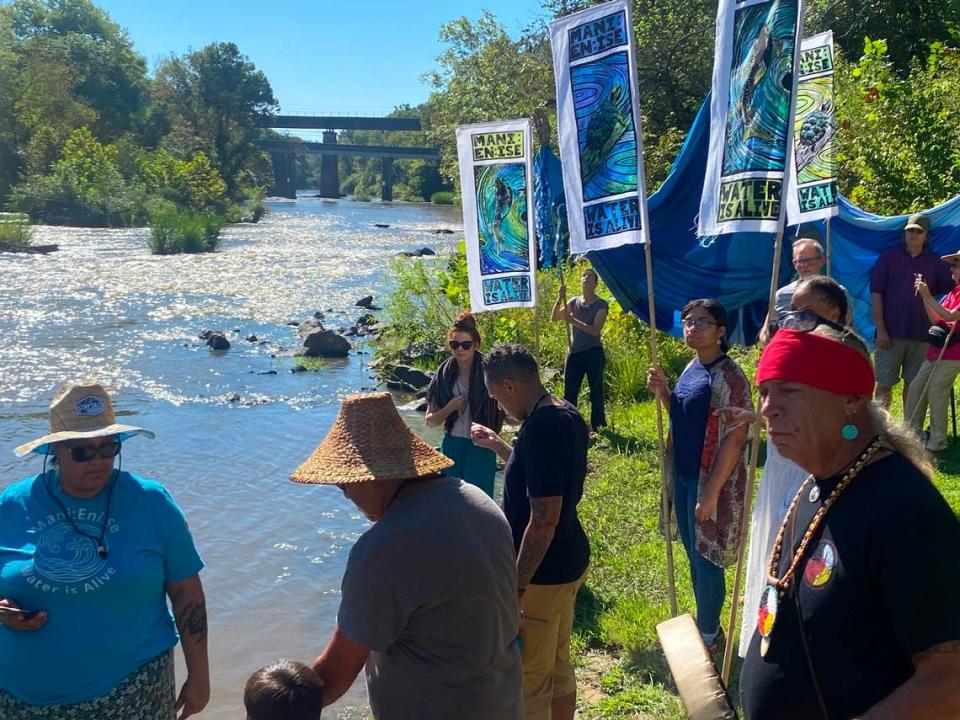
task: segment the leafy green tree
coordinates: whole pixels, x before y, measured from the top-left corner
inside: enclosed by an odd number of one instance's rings
[[[487,10],[474,22],[463,16],[442,26],[438,37],[445,48],[437,60],[440,67],[424,76],[433,88],[427,107],[429,122],[428,135],[442,151],[441,171],[450,181],[458,177],[454,129],[460,124],[530,117],[536,108],[552,104],[555,93],[549,42],[544,32],[526,34],[517,40],[511,38],[503,25]]]
[[[87,126],[101,142],[110,142],[124,133],[135,129],[146,100],[145,62],[134,50],[125,32],[88,0],[15,0],[0,6],[0,202],[21,174],[29,178],[48,173],[71,131]]]
[[[134,50],[127,33],[89,0],[14,0],[10,4],[0,7],[0,24],[12,30],[15,52],[22,77],[19,83],[21,112],[29,114],[42,111],[42,121],[54,127],[57,116],[64,114],[64,102],[84,106],[91,115],[82,119],[100,140],[111,140],[134,128],[145,103],[147,86],[145,60]],[[44,94],[53,94],[60,104],[40,102]]]
[[[208,153],[227,184],[229,196],[237,200],[242,194],[240,179],[244,172],[256,163],[261,152],[252,142],[259,137],[264,123],[278,108],[268,80],[239,50],[235,43],[219,43],[211,44],[182,58],[173,57],[162,63],[157,72],[155,91],[158,101],[163,104],[171,120],[171,133],[165,145],[181,155],[189,155],[198,150]]]
[[[841,190],[859,207],[880,214],[896,214],[929,208],[960,193],[960,93],[960,51],[935,42],[924,60],[914,60],[906,77],[897,74],[885,41],[867,39],[861,59],[857,63],[840,62],[837,73],[837,111],[838,115],[837,154]]]
[[[126,226],[142,218],[145,196],[144,188],[137,183],[127,181],[121,173],[117,164],[117,146],[101,144],[86,127],[72,132],[65,143],[60,157],[54,164],[49,174],[35,177],[15,188],[11,196],[11,203],[17,208],[51,224],[91,226]]]
[[[854,61],[859,57],[865,37],[887,39],[887,59],[893,72],[902,78],[910,73],[915,59],[924,59],[932,42],[939,41],[955,45],[960,43],[960,0],[806,0],[805,34],[810,35],[829,29],[833,29],[835,42],[849,60]]]

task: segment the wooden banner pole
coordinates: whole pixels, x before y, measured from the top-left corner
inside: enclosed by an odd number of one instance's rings
[[[744,565],[748,533],[752,511],[751,507],[761,438],[760,423],[758,418],[753,434],[753,442],[750,452],[744,501],[744,515],[738,542],[737,563],[727,631],[727,636],[721,672],[721,679],[725,685],[728,681],[731,668],[734,639],[740,635],[736,634],[739,605],[740,583]],[[783,239],[783,217],[781,213],[780,227],[776,235],[767,314],[768,319],[774,317],[776,292],[778,288]]]
[[[671,505],[667,490],[666,454],[663,418],[663,410],[659,398],[655,398],[657,423],[658,456],[661,479],[661,505],[665,534],[668,588],[671,616],[676,617],[678,613],[671,527]],[[654,368],[660,369],[657,341],[657,329],[653,286],[652,257],[649,236],[644,243],[646,271],[650,336],[650,349],[651,363]]]
[[[827,277],[832,277],[831,268],[832,249],[831,238],[831,218],[828,216],[825,220],[826,242],[826,273]]]

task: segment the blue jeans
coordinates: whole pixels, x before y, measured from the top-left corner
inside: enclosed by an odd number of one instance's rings
[[[720,617],[725,596],[725,578],[723,569],[712,563],[696,551],[696,527],[695,508],[698,498],[699,478],[677,477],[674,482],[674,501],[679,533],[689,561],[692,585],[697,608],[696,623],[701,635],[709,637],[715,634],[720,628]]]

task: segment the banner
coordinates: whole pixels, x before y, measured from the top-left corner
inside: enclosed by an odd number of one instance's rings
[[[456,131],[471,305],[472,312],[536,306],[536,265],[537,249],[532,198],[531,149],[531,125],[529,119],[458,127]]]
[[[646,226],[646,194],[641,146],[642,135],[638,103],[630,3],[626,0],[617,0],[558,19],[549,25],[556,81],[559,147],[563,170],[571,253],[577,254],[643,241],[643,230]]]
[[[830,31],[802,40],[798,69],[798,81],[793,128],[794,157],[788,179],[787,202],[788,224],[793,225],[809,221],[824,219],[838,214],[838,194],[836,152],[833,140],[836,129],[833,81],[833,33]]]
[[[797,79],[793,70],[796,65],[802,28],[802,0],[720,0],[716,25],[716,46],[711,105],[711,127],[708,160],[698,223],[698,235],[706,236],[737,232],[776,232],[780,229],[784,185],[792,151],[792,123]]]

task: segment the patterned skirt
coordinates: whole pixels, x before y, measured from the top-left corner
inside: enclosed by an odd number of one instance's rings
[[[170,720],[174,717],[175,689],[173,651],[169,650],[144,663],[107,694],[81,703],[45,706],[28,705],[0,689],[0,719],[5,720]]]

